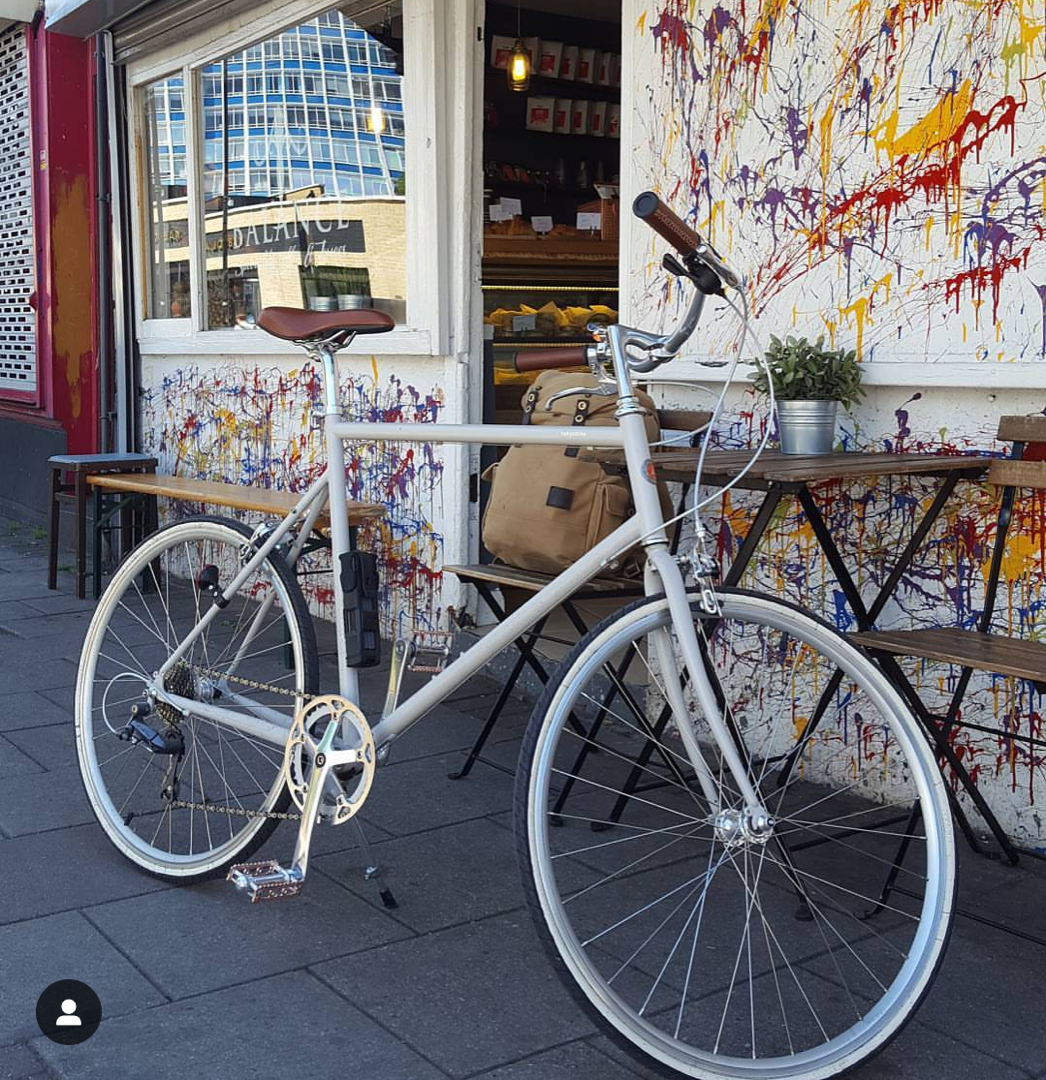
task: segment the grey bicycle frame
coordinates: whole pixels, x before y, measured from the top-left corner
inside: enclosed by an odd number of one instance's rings
[[[704,298],[699,292],[675,334],[661,337],[619,325],[608,327],[604,355],[611,363],[618,391],[617,427],[403,424],[345,422],[338,397],[336,349],[329,341],[305,346],[323,368],[327,467],[223,590],[228,600],[295,527],[303,523],[289,553],[295,559],[325,502],[329,509],[332,567],[350,548],[345,472],[346,441],[452,443],[499,445],[550,445],[623,449],[636,513],[383,718],[372,730],[379,749],[401,735],[519,637],[607,567],[622,552],[640,542],[647,552],[646,594],[666,597],[682,660],[690,676],[690,685],[727,767],[750,813],[765,813],[747,769],[726,726],[702,657],[683,574],[670,551],[656,485],[650,472],[650,450],[642,410],[633,393],[631,370],[646,371],[671,358],[697,325]],[[206,612],[158,672],[153,688],[160,699],[278,746],[285,745],[289,721],[275,710],[256,709],[256,716],[233,712],[215,704],[182,698],[163,688],[163,674],[178,662],[220,610],[217,603]],[[699,783],[713,808],[719,807],[718,790],[687,715],[678,678],[672,672],[674,653],[666,631],[655,632],[654,645],[676,726]],[[340,694],[355,702],[359,696],[356,670],[346,665],[344,605],[339,573],[333,572]],[[639,360],[628,351],[642,350],[647,356]]]

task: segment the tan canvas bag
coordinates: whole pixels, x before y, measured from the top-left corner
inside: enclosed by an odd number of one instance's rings
[[[606,474],[598,463],[580,459],[577,447],[512,446],[502,460],[488,469],[483,476],[492,486],[482,525],[483,543],[497,559],[512,566],[553,574],[560,573],[626,520],[634,512],[627,479]],[[553,403],[550,411],[545,407],[550,397],[562,390],[578,387],[596,387],[595,378],[587,374],[553,371],[541,373],[523,397],[524,423],[587,426],[614,425],[618,395],[604,397],[591,393],[564,396]],[[655,405],[649,395],[636,390],[636,397],[647,412],[646,425],[651,440],[660,437]],[[633,573],[640,565],[637,553],[631,553],[614,569]],[[667,494],[659,484],[663,505],[667,505]]]

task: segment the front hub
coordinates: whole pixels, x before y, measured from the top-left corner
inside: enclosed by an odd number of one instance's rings
[[[748,809],[730,809],[721,811],[715,817],[713,823],[717,839],[727,848],[735,848],[747,845],[764,845],[772,836],[777,820],[763,810],[752,811]]]

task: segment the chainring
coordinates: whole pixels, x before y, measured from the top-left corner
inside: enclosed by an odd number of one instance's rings
[[[332,771],[328,775],[338,787],[339,793],[332,807],[326,807],[321,812],[322,819],[336,825],[344,824],[352,818],[364,803],[372,785],[376,766],[375,744],[370,727],[358,707],[339,695],[324,695],[311,700],[294,716],[285,747],[283,773],[291,797],[299,811],[303,810],[311,779],[315,773],[318,744],[331,721],[336,721],[342,730],[346,720],[357,735],[357,758],[349,775]]]

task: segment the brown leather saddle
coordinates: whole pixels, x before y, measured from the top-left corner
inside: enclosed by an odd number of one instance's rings
[[[266,307],[259,314],[256,321],[257,326],[280,339],[295,341],[312,341],[349,335],[381,333],[393,329],[395,324],[391,317],[385,313],[374,309],[364,309],[326,312],[310,311],[286,307]]]

